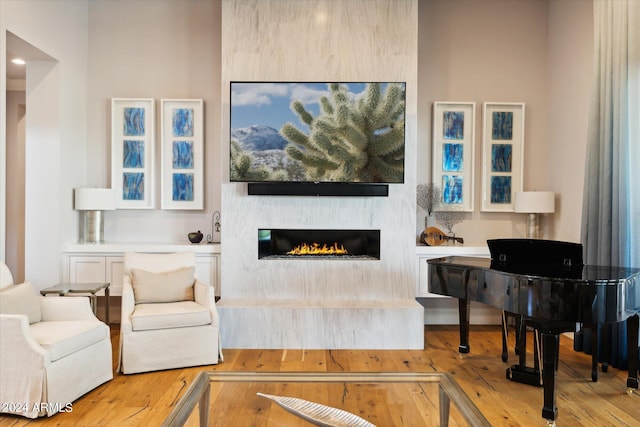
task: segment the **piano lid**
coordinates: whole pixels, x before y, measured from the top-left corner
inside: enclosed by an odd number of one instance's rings
[[[640,273],[640,269],[636,268],[632,268],[608,266],[587,265],[579,266],[572,266],[568,275],[566,269],[560,269],[560,272],[542,268],[535,269],[535,266],[527,265],[502,266],[490,259],[477,257],[449,256],[449,257],[429,259],[427,261],[428,265],[433,265],[445,267],[449,266],[469,270],[477,269],[502,271],[515,276],[524,276],[530,278],[539,278],[554,281],[560,280],[563,281],[567,280],[579,282],[583,282],[616,283],[622,280],[627,280]]]

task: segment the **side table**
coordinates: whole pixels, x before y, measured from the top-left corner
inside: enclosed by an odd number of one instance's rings
[[[110,283],[60,283],[54,286],[40,290],[40,293],[44,296],[51,294],[55,294],[61,296],[83,296],[80,294],[89,294],[91,306],[95,314],[97,315],[97,293],[103,289],[105,290],[106,304],[105,316],[107,325],[109,325],[110,295],[109,286],[110,288]]]

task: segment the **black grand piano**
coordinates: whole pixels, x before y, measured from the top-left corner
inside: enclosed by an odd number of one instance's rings
[[[428,260],[429,292],[458,298],[460,322],[460,353],[469,352],[469,313],[470,301],[477,301],[519,316],[540,333],[542,344],[542,375],[544,391],[544,402],[541,416],[554,426],[557,415],[555,400],[555,370],[559,347],[559,333],[575,331],[576,322],[601,325],[627,321],[628,361],[629,375],[627,381],[628,390],[638,389],[638,333],[640,306],[640,269],[589,265],[582,265],[582,246],[574,243],[532,239],[497,239],[488,241],[492,259],[455,256]]]

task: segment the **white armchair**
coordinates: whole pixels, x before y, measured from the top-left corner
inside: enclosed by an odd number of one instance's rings
[[[219,319],[215,304],[214,288],[198,280],[195,276],[195,254],[190,252],[167,254],[125,253],[122,302],[119,370],[125,374],[203,365],[216,364],[222,359],[219,336]]]
[[[0,411],[32,418],[69,410],[74,400],[113,378],[112,353],[109,327],[94,316],[88,298],[44,297],[39,296],[29,282],[8,286],[0,289],[0,400],[3,404]]]

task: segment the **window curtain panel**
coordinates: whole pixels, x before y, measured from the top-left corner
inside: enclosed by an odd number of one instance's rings
[[[640,2],[636,0],[594,0],[594,75],[589,124],[583,203],[581,235],[586,264],[640,267],[640,23]],[[611,341],[611,364],[620,369],[627,369],[626,322],[608,327],[608,337]],[[591,331],[583,327],[576,335],[575,348],[591,354]]]

